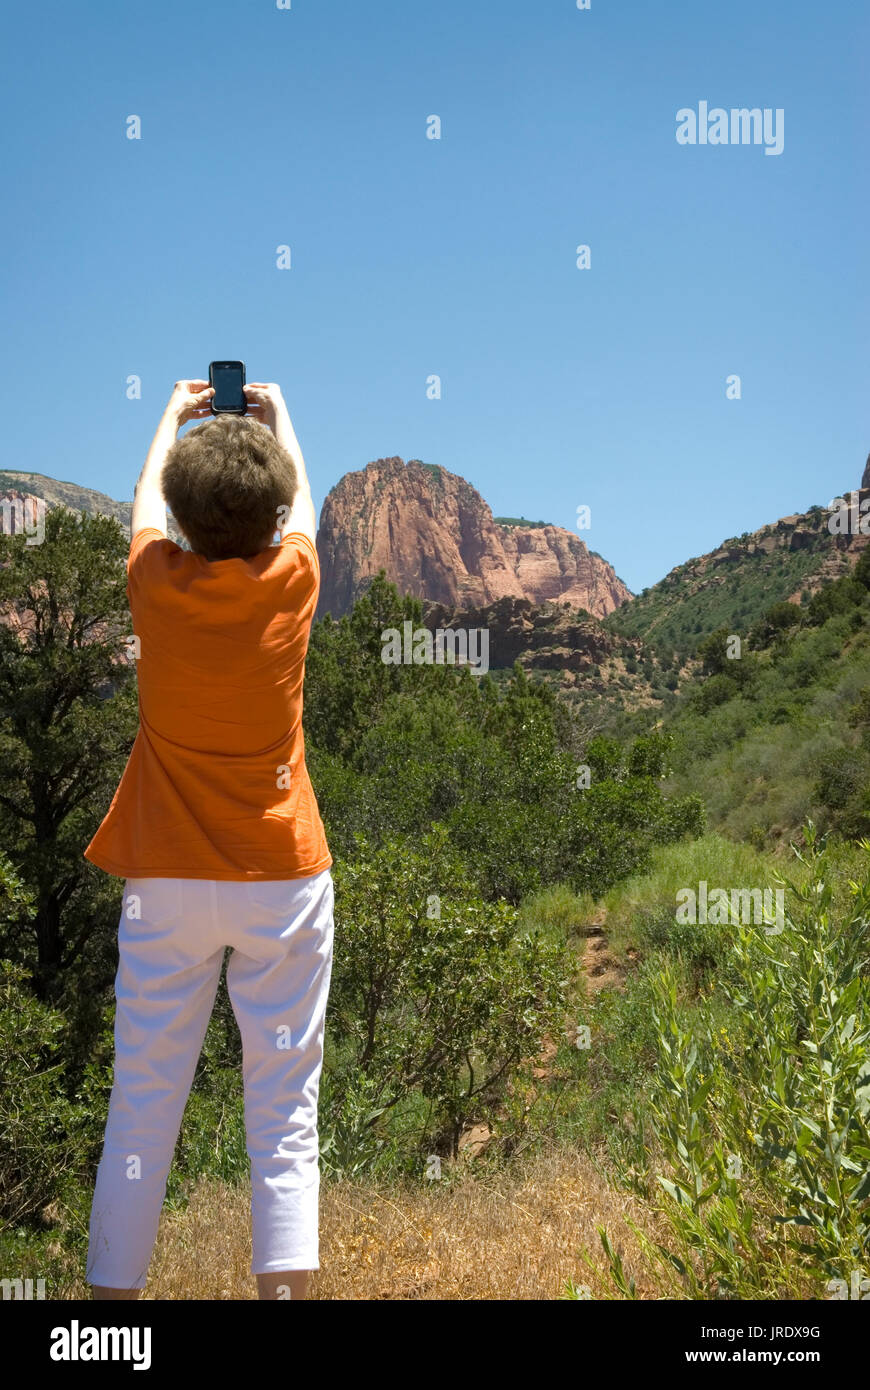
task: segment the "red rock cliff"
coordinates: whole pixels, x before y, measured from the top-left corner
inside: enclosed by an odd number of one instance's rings
[[[559,599],[601,618],[632,596],[609,564],[589,551],[578,535],[557,526],[503,526],[495,522],[489,506],[468,482],[442,468],[395,457],[370,463],[364,470],[346,474],[327,496],[321,514],[317,543],[321,564],[319,616],[328,611],[336,618],[348,610],[381,568],[400,591],[454,607],[481,606],[508,596],[539,602]]]

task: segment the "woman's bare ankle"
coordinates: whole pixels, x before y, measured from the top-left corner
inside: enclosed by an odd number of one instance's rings
[[[306,1293],[309,1270],[294,1270],[293,1271],[273,1272],[257,1275],[258,1292],[260,1300],[274,1300],[283,1299],[293,1301],[300,1301],[306,1299]]]

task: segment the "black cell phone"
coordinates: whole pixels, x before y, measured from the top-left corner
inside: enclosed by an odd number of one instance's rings
[[[216,361],[209,364],[209,385],[214,388],[214,394],[211,398],[211,410],[213,414],[226,413],[243,415],[247,413],[247,401],[243,388],[245,384],[245,364],[239,361]]]

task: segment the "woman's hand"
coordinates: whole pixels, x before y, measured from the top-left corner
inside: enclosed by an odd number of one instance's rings
[[[254,420],[260,421],[273,431],[278,443],[290,456],[295,468],[297,477],[297,489],[292,512],[281,528],[282,535],[297,531],[304,532],[314,544],[317,529],[316,518],[303,456],[280,388],[276,383],[247,383],[244,388],[248,406],[248,412]]]
[[[256,383],[246,383],[243,387],[248,404],[247,412],[250,417],[265,424],[278,436],[282,426],[289,423],[289,415],[279,385],[272,383]]]
[[[166,412],[175,422],[176,429],[193,419],[200,419],[211,416],[210,400],[215,390],[204,380],[198,379],[176,381]]]

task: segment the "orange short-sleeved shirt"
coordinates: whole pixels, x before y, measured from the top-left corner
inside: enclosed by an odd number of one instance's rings
[[[301,721],[305,657],[320,584],[319,562],[314,544],[303,534],[292,534],[248,560],[236,558],[211,562],[178,546],[154,528],[142,528],[132,538],[127,566],[127,589],[138,652],[137,661],[140,726],[127,766],[105,818],[84,853],[87,859],[118,877],[178,877],[226,880],[275,880],[311,876],[333,865],[308,772]]]

